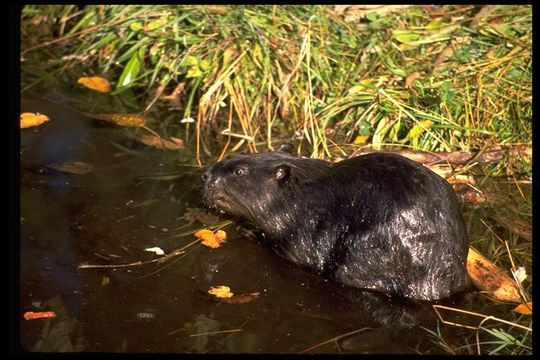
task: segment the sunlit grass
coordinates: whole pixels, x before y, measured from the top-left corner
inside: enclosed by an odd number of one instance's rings
[[[411,6],[402,11],[383,15],[371,14],[361,21],[349,23],[330,6],[99,6],[26,6],[23,10],[23,75],[41,78],[60,70],[67,78],[77,76],[68,72],[71,66],[82,62],[87,69],[106,76],[114,83],[117,93],[131,87],[141,94],[141,112],[164,103],[158,98],[180,88],[181,118],[197,118],[197,126],[185,125],[189,137],[197,142],[198,156],[217,156],[228,139],[229,148],[262,151],[272,147],[274,142],[285,138],[295,142],[299,150],[314,157],[331,157],[338,145],[382,147],[382,143],[433,151],[478,150],[487,142],[497,145],[530,144],[532,116],[531,75],[532,18],[530,6],[497,6],[473,24],[476,7],[440,6],[434,10],[428,6]],[[38,60],[45,64],[39,67],[31,66]]]

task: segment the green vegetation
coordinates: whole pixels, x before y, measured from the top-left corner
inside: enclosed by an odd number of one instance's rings
[[[27,5],[21,11],[21,92],[70,83],[74,92],[81,90],[76,80],[82,76],[103,76],[112,83],[112,93],[103,95],[84,90],[96,100],[78,109],[90,113],[105,96],[115,99],[127,95],[136,100],[122,110],[153,115],[148,126],[164,137],[173,136],[184,139],[189,148],[196,149],[196,160],[206,162],[233,150],[264,151],[286,141],[296,143],[299,153],[319,158],[343,157],[364,148],[383,149],[405,148],[428,151],[479,151],[492,147],[532,146],[532,6],[512,5],[482,6],[458,5],[430,6],[409,6],[394,12],[369,12],[361,16],[353,9],[339,10],[332,6],[200,6],[144,5],[116,6],[108,5],[83,6]],[[530,179],[532,172],[531,158],[506,156],[503,160],[480,169],[481,175],[510,177],[519,200],[498,199],[482,209],[480,217],[472,207],[469,212],[472,244],[505,270],[524,265],[530,275],[532,267],[531,240],[518,230],[520,221],[530,226],[532,209],[531,196],[519,179]],[[440,347],[450,353],[531,354],[531,341],[531,317],[511,312],[515,304],[504,305],[503,312],[476,326],[477,331],[463,330],[464,346],[456,346],[446,339],[443,330],[426,329]],[[507,233],[504,242],[493,229],[502,224]],[[172,133],[170,123],[182,124],[182,133]],[[525,294],[531,294],[531,281],[526,281]],[[515,327],[499,322],[501,318],[514,323]],[[493,193],[510,193],[506,188]],[[118,111],[115,106],[104,112]]]
[[[495,6],[484,15],[476,18],[480,6],[414,6],[398,12],[384,14],[370,13],[360,21],[347,22],[342,14],[327,6],[160,6],[25,6],[22,13],[23,79],[33,75],[40,79],[55,73],[74,80],[73,66],[82,64],[88,75],[103,75],[112,82],[116,93],[131,89],[139,96],[140,111],[146,111],[164,102],[158,97],[178,91],[181,113],[175,120],[197,118],[194,135],[208,156],[226,141],[236,148],[243,146],[250,151],[264,151],[278,141],[293,140],[299,145],[299,151],[315,157],[330,157],[346,146],[360,147],[368,143],[376,149],[393,145],[433,151],[480,150],[486,143],[494,145],[530,144],[532,119],[531,68],[532,6]]]

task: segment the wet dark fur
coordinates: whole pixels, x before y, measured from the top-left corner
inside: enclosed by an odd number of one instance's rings
[[[263,242],[281,256],[297,264],[310,267],[347,285],[375,290],[421,300],[433,300],[443,298],[468,286],[466,263],[469,243],[459,204],[453,191],[445,180],[421,165],[398,155],[375,153],[333,163],[312,159],[299,158],[281,150],[276,152],[246,155],[239,155],[211,166],[203,173],[204,199],[206,206],[241,222],[251,224],[261,231]]]

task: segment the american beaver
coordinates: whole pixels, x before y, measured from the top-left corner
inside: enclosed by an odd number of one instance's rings
[[[202,175],[204,202],[208,208],[231,217],[241,223],[254,225],[261,233],[261,241],[283,257],[297,264],[313,268],[322,274],[350,286],[369,289],[419,300],[434,300],[447,297],[466,288],[469,282],[466,267],[469,242],[460,207],[454,192],[446,181],[422,165],[399,155],[384,153],[373,153],[333,163],[321,160],[295,157],[291,154],[292,146],[286,145],[273,152],[235,156],[207,168]]]

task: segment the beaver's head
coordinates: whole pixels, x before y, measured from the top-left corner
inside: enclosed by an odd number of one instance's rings
[[[241,154],[215,164],[207,168],[202,175],[204,203],[206,207],[223,215],[227,215],[238,220],[247,221],[255,225],[259,225],[262,219],[278,209],[284,195],[284,189],[292,185],[295,162],[302,160],[290,154],[292,147],[284,144],[279,150],[270,153],[250,154]]]

